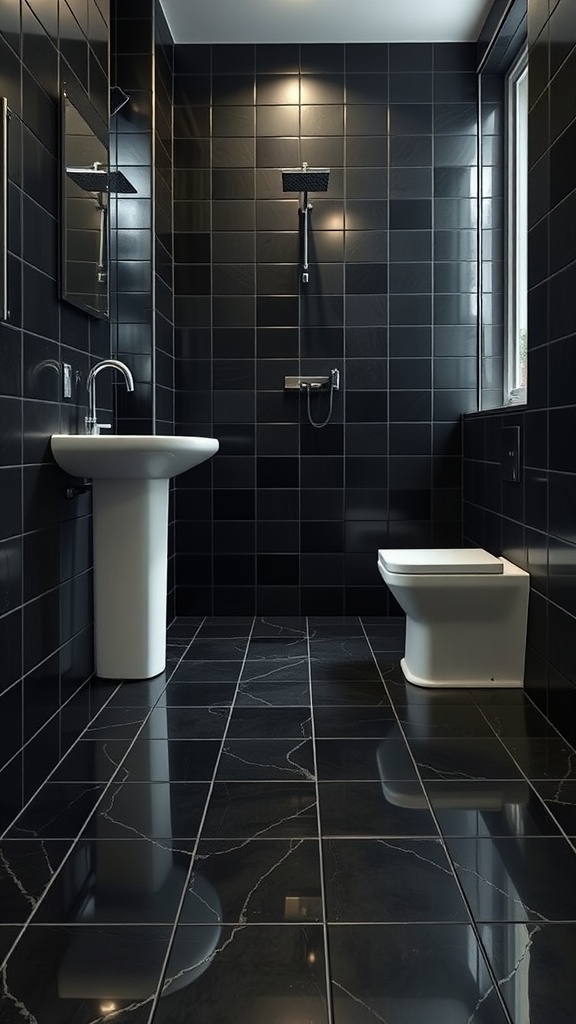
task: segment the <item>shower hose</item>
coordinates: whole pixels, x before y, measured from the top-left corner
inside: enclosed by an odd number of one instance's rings
[[[322,388],[321,384],[302,382],[301,387],[306,393],[307,413],[310,424],[319,430],[328,424],[332,415],[333,405],[334,382],[331,374],[329,388],[329,406],[326,418],[321,422],[317,422],[313,419],[311,411],[311,394],[312,390],[318,390]]]

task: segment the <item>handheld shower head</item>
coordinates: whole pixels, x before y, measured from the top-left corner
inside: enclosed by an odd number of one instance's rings
[[[302,168],[286,168],[282,169],[282,184],[284,192],[327,192],[329,181],[330,170],[326,168],[309,168],[305,162]]]

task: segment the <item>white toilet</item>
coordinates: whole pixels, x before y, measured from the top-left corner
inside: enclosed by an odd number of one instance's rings
[[[464,549],[378,550],[378,570],[406,615],[405,655],[400,664],[407,680],[419,686],[438,687],[523,687],[529,583],[529,574],[502,557],[498,558],[479,548]]]

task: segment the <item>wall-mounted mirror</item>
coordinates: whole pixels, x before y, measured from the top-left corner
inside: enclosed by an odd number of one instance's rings
[[[101,318],[107,318],[109,314],[109,199],[111,194],[137,192],[121,172],[109,170],[108,130],[84,96],[72,96],[65,85],[62,96],[62,188],[61,211],[62,247],[61,270],[61,295],[65,300]]]
[[[75,97],[74,103],[65,87],[62,96],[62,189],[61,212],[62,251],[61,256],[61,293],[65,300],[99,317],[106,318],[109,312],[108,258],[108,144],[104,126],[97,132],[97,115],[90,111],[87,102]]]
[[[8,109],[6,97],[0,97],[0,320],[8,320],[8,292],[7,271],[8,249],[7,206],[8,184]]]

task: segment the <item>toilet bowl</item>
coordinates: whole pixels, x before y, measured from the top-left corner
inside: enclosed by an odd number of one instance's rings
[[[436,687],[523,687],[529,583],[529,574],[502,557],[498,558],[481,549],[450,549],[378,550],[378,570],[406,616],[405,655],[400,664],[407,680],[419,686]]]

